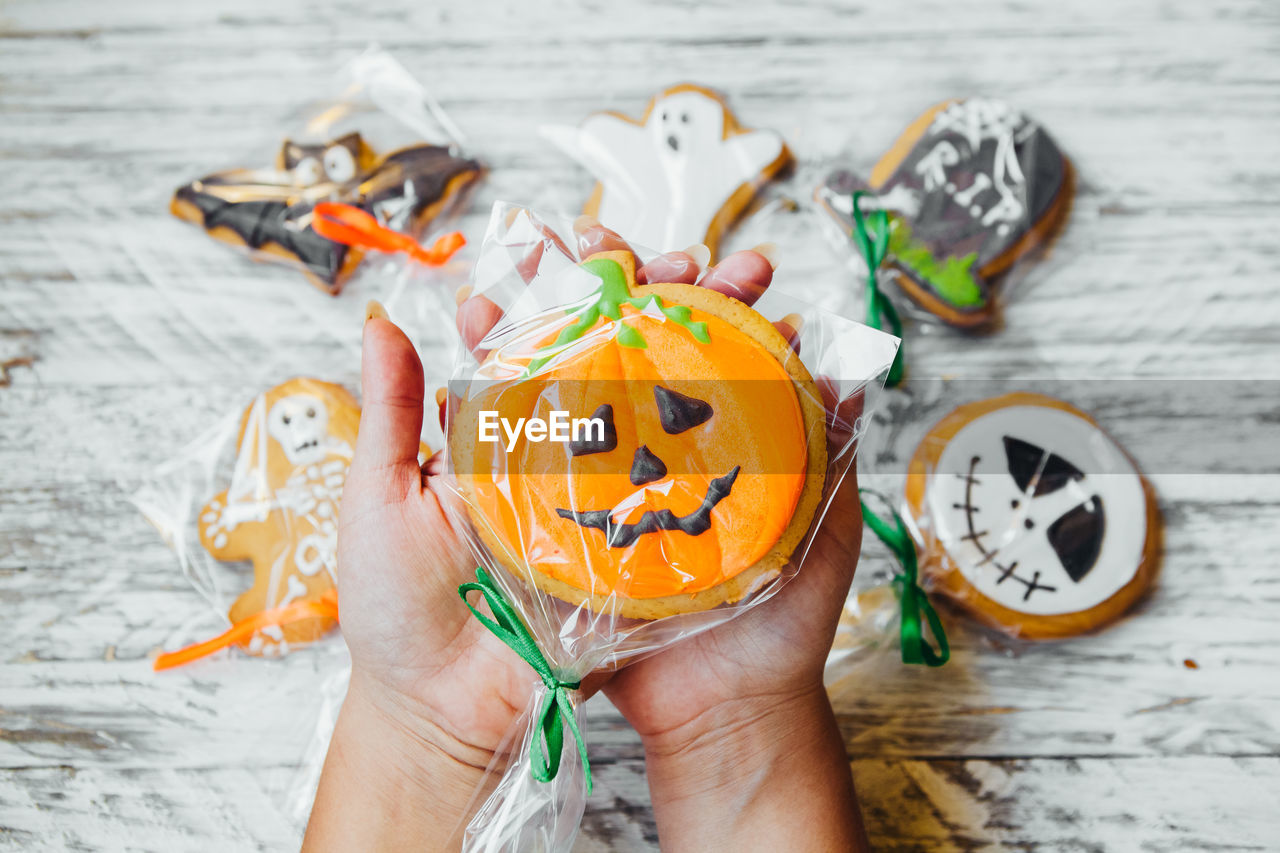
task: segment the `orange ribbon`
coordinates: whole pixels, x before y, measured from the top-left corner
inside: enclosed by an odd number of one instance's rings
[[[161,654],[153,661],[153,670],[158,671],[174,668],[201,658],[234,644],[246,641],[263,628],[271,626],[281,626],[311,618],[325,618],[338,621],[338,605],[336,589],[328,589],[319,600],[298,601],[286,606],[265,610],[239,622],[217,637],[171,652]]]
[[[425,248],[410,236],[383,226],[373,215],[362,209],[351,205],[332,202],[321,202],[314,207],[311,227],[321,236],[335,242],[390,253],[406,253],[414,260],[425,265],[441,266],[467,243],[463,235],[456,231],[441,235],[430,248]]]

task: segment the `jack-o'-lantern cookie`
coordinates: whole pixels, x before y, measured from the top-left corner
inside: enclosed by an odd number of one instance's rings
[[[285,140],[273,169],[235,169],[209,175],[177,189],[169,207],[176,217],[201,226],[213,237],[249,249],[255,258],[282,261],[299,267],[318,288],[336,294],[360,262],[363,250],[321,237],[311,226],[313,207],[322,200],[352,204],[372,214],[385,226],[419,237],[431,221],[447,211],[479,177],[482,168],[476,161],[456,156],[448,147],[424,144],[405,147],[380,157],[356,132],[322,144],[311,145]]]
[[[1059,638],[1087,632],[1117,618],[1141,596],[1154,579],[1159,559],[1161,520],[1154,492],[1125,451],[1086,414],[1056,399],[1029,393],[1016,393],[961,406],[933,427],[916,450],[909,467],[905,504],[926,540],[922,560],[931,590],[941,593],[985,623],[1016,636],[1036,639]]]
[[[235,600],[228,615],[236,624],[261,611],[285,607],[295,601],[318,600],[336,584],[337,517],[341,494],[355,444],[360,411],[354,398],[339,385],[296,377],[257,397],[242,416],[235,467],[230,486],[204,506],[199,517],[199,540],[214,558],[224,561],[252,560],[254,584]],[[242,646],[252,654],[279,650],[278,644],[315,641],[334,624],[330,619],[318,617],[265,628]]]
[[[714,261],[721,236],[742,214],[759,190],[791,162],[791,155],[779,133],[742,127],[721,95],[700,85],[680,84],[656,94],[639,120],[614,112],[597,112],[576,128],[545,127],[542,133],[595,175],[598,182],[583,211],[598,218],[604,226],[648,248],[661,252],[682,250],[701,242],[709,247]]]
[[[738,601],[779,575],[810,526],[827,476],[824,409],[811,377],[785,339],[766,319],[743,303],[706,288],[664,282],[637,287],[632,253],[605,251],[581,263],[584,291],[595,288],[568,316],[544,317],[489,353],[450,427],[451,466],[480,536],[499,563],[558,599],[628,618],[654,619]],[[567,442],[540,441],[527,430],[510,444],[485,442],[484,420],[512,423],[537,417],[553,426],[556,409],[570,421],[581,418],[585,430],[566,432]]]
[[[946,101],[925,112],[909,126],[873,169],[868,181],[844,169],[831,174],[816,191],[815,198],[847,234],[852,225],[852,193],[861,190],[873,194],[862,202],[891,212],[887,265],[893,274],[891,279],[915,304],[949,324],[964,328],[979,328],[992,322],[997,308],[995,293],[1002,279],[1018,261],[1050,240],[1065,220],[1073,190],[1072,166],[1042,126],[1001,102],[980,98]]]

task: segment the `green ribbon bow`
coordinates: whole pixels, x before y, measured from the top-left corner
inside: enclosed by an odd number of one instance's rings
[[[878,330],[883,328],[883,324],[886,320],[893,335],[902,340],[902,323],[897,311],[889,299],[879,289],[877,274],[887,254],[890,233],[888,213],[882,209],[875,210],[871,215],[872,233],[868,232],[868,224],[860,206],[861,198],[868,194],[862,191],[852,193],[852,215],[854,229],[851,235],[866,264],[868,271],[866,292],[867,314],[867,325]],[[901,343],[886,379],[886,387],[896,387],[902,380],[905,343]]]
[[[865,500],[860,501],[864,522],[880,540],[891,550],[902,566],[902,571],[894,577],[893,582],[900,594],[901,612],[901,655],[904,664],[922,664],[932,667],[942,666],[949,660],[950,650],[942,623],[917,581],[918,569],[916,549],[902,519],[883,496],[863,488],[859,493],[876,496],[888,509],[892,524],[876,515],[868,506]],[[925,638],[921,618],[922,612],[938,645],[938,652],[934,650]]]
[[[533,777],[539,782],[548,782],[558,774],[563,744],[563,728],[567,725],[575,740],[584,771],[587,795],[591,794],[593,786],[586,746],[574,714],[569,692],[578,689],[580,681],[563,681],[556,676],[527,627],[506,598],[483,568],[476,568],[477,582],[460,585],[458,591],[464,603],[481,623],[531,665],[547,688],[547,695],[538,714],[537,727],[530,749]],[[474,591],[480,592],[488,603],[496,619],[491,619],[478,611],[468,600],[467,594]]]

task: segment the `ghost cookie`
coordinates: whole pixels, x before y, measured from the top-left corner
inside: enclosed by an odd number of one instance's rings
[[[1139,598],[1153,581],[1159,558],[1162,525],[1154,493],[1129,456],[1088,415],[1063,402],[1037,394],[1017,393],[961,406],[933,427],[920,444],[910,462],[905,505],[926,539],[922,563],[932,591],[942,593],[984,623],[1015,636],[1036,639],[1062,638],[1093,630],[1117,618]]]
[[[257,397],[242,416],[235,467],[229,488],[212,499],[200,512],[198,525],[201,544],[219,561],[252,560],[254,578],[252,586],[235,600],[228,615],[234,624],[260,612],[305,600],[319,600],[336,583],[337,518],[340,498],[355,442],[360,413],[356,401],[343,387],[312,379],[296,377]],[[316,640],[332,626],[332,620],[318,617],[265,628],[243,645],[252,654],[279,653],[289,644]]]
[[[997,314],[995,291],[1016,262],[1047,243],[1063,224],[1071,202],[1073,182],[1071,165],[1043,127],[1001,102],[977,97],[940,103],[914,121],[872,170],[868,181],[844,169],[831,174],[816,190],[815,199],[847,234],[852,227],[852,193],[862,190],[873,194],[863,200],[863,209],[882,208],[891,212],[887,266],[896,285],[917,306],[953,326],[973,329],[991,324]]]
[[[753,130],[740,125],[721,95],[699,85],[683,84],[666,89],[653,98],[639,121],[615,112],[594,113],[579,128],[544,128],[544,135],[587,168],[599,180],[583,211],[634,243],[660,252],[681,250],[700,242],[710,247],[714,261],[721,236],[739,218],[761,187],[791,162],[791,156],[780,135],[768,130]]]
[[[214,238],[249,249],[255,258],[286,262],[300,268],[319,289],[336,294],[360,262],[363,250],[324,238],[311,227],[312,210],[319,201],[335,201],[352,204],[374,215],[382,225],[419,237],[429,224],[459,201],[482,173],[478,162],[456,156],[448,147],[422,144],[399,149],[384,156],[377,155],[356,132],[318,145],[285,140],[273,168],[230,170],[209,175],[177,189],[169,207],[176,217],[201,226]]]

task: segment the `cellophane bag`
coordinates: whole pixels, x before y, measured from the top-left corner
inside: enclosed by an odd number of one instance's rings
[[[1046,128],[1034,118],[1001,100],[981,96],[951,99],[925,109],[894,141],[884,140],[884,155],[871,162],[863,152],[851,152],[819,180],[813,194],[831,240],[860,282],[867,277],[867,260],[852,238],[854,195],[863,214],[882,209],[889,213],[888,247],[878,277],[892,294],[894,303],[922,329],[942,326],[968,332],[985,332],[999,326],[1002,303],[1043,257],[1067,219],[1075,189],[1074,167]]]
[[[282,133],[229,167],[193,178],[176,189],[170,201],[170,212],[217,239],[248,253],[255,260],[291,265],[324,293],[338,294],[364,260],[365,248],[327,239],[313,227],[314,209],[321,202],[350,204],[368,213],[384,226],[420,239],[445,226],[463,205],[485,169],[467,150],[463,134],[430,92],[387,52],[375,46],[341,66],[327,89],[284,122]]]
[[[897,346],[895,338],[802,303],[786,293],[785,269],[752,307],[706,288],[657,282],[636,285],[636,267],[655,256],[641,247],[574,258],[576,236],[569,221],[496,204],[475,268],[473,291],[506,311],[475,348],[460,350],[450,388],[445,470],[467,518],[458,519],[481,566],[476,585],[507,635],[526,635],[547,665],[540,677],[531,670],[528,710],[491,771],[503,775],[464,832],[466,850],[568,850],[576,835],[590,785],[575,733],[582,728],[577,684],[591,671],[615,669],[704,631],[768,600],[803,567],[833,492],[854,461],[856,447]]]

